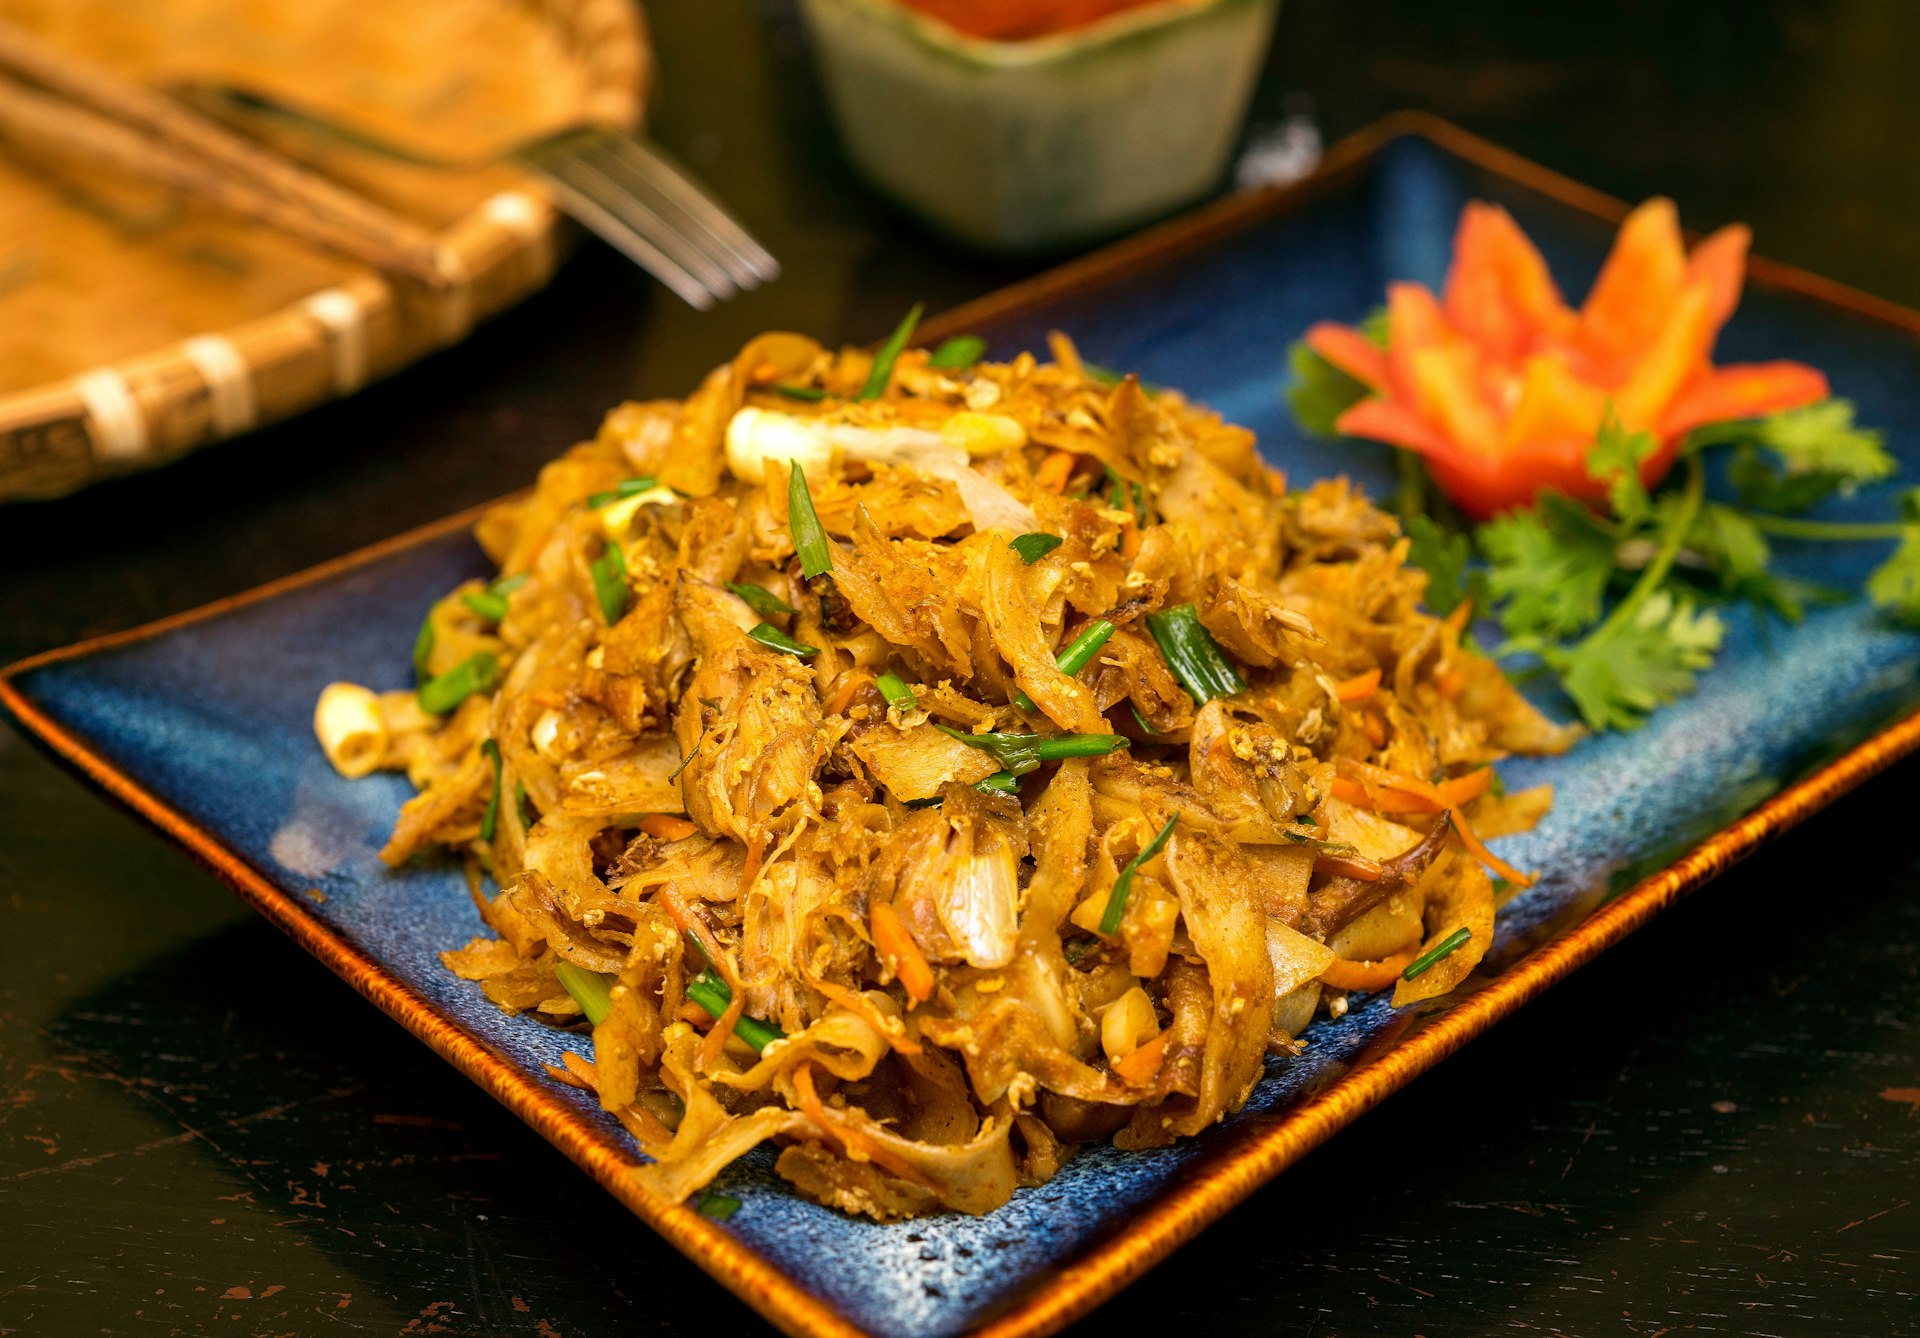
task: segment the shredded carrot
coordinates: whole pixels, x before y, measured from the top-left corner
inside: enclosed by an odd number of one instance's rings
[[[923,1003],[931,994],[936,983],[931,967],[891,902],[878,902],[871,907],[870,920],[875,947],[889,963],[913,1004]]]
[[[648,835],[664,841],[677,841],[693,834],[697,829],[696,825],[686,818],[669,814],[648,814],[641,817],[638,824],[640,830]]]
[[[1331,789],[1334,796],[1354,805],[1390,814],[1448,812],[1453,820],[1450,839],[1496,875],[1519,887],[1529,886],[1534,880],[1492,854],[1473,832],[1462,806],[1490,790],[1494,778],[1491,766],[1436,784],[1344,757],[1337,764],[1346,775],[1336,776]]]
[[[656,896],[682,933],[692,935],[698,942],[710,962],[737,997],[740,990],[740,981],[717,939],[705,921],[691,912],[673,889],[663,885],[658,889]]]
[[[1485,866],[1488,870],[1517,888],[1526,888],[1534,882],[1533,878],[1494,856],[1472,831],[1462,810],[1456,807],[1449,810],[1453,819],[1452,836],[1466,852]]]
[[[918,1169],[874,1140],[848,1118],[830,1119],[814,1085],[811,1063],[801,1063],[793,1071],[794,1090],[802,1111],[826,1134],[840,1142],[849,1160],[870,1161],[895,1175],[921,1185],[931,1187],[926,1177]]]
[[[1388,733],[1386,720],[1378,712],[1362,710],[1359,716],[1362,729],[1372,746],[1377,749],[1384,747],[1387,741]]]
[[[1433,680],[1435,690],[1444,699],[1451,700],[1457,698],[1465,688],[1464,676],[1455,668],[1449,665],[1436,670]]]
[[[643,1151],[656,1159],[672,1144],[673,1134],[654,1115],[643,1106],[636,1102],[617,1112],[616,1116],[640,1144]]]
[[[1157,1074],[1164,1060],[1172,1030],[1166,1029],[1127,1055],[1111,1064],[1112,1071],[1125,1082],[1134,1086],[1143,1086]]]
[[[1382,670],[1376,667],[1363,673],[1339,682],[1336,686],[1335,696],[1340,702],[1352,702],[1364,700],[1372,696],[1378,691],[1382,677]]]
[[[713,1021],[711,1015],[698,1005],[690,1002],[683,1004],[678,1015],[680,1019],[701,1028],[709,1027]]]
[[[548,1074],[557,1081],[568,1086],[591,1092],[597,1090],[590,1077],[583,1076],[573,1071],[571,1064],[564,1067],[544,1063],[543,1067]],[[574,1057],[570,1052],[562,1057],[570,1061]]]
[[[743,991],[736,988],[727,1007],[703,1041],[697,1059],[699,1069],[711,1073],[717,1069],[727,1040],[732,1034],[744,1011],[745,1000]]]
[[[1380,863],[1362,856],[1341,854],[1322,851],[1315,856],[1314,870],[1367,882],[1379,881],[1384,876],[1384,870]]]
[[[1122,558],[1130,561],[1137,556],[1144,542],[1143,531],[1136,525],[1129,523],[1123,527],[1119,548],[1119,553]]]
[[[1320,980],[1329,987],[1351,991],[1377,991],[1392,985],[1415,957],[1415,949],[1410,949],[1376,962],[1334,960],[1321,975]]]
[[[753,886],[759,875],[764,857],[765,835],[764,831],[756,830],[748,843],[740,888],[740,894],[743,898]]]
[[[1070,478],[1077,458],[1073,452],[1062,450],[1053,450],[1043,461],[1035,475],[1035,482],[1038,487],[1057,494],[1063,492]]]
[[[911,1037],[906,1034],[903,1024],[897,1019],[885,1015],[858,990],[843,986],[809,973],[808,982],[826,998],[853,1013],[884,1037],[896,1052],[905,1055],[916,1055],[922,1052],[922,1047]]]
[[[855,694],[863,684],[874,682],[873,676],[862,671],[850,671],[843,675],[833,696],[824,706],[824,713],[828,715],[837,715],[843,713],[850,704]]]
[[[1443,626],[1456,643],[1464,631],[1473,614],[1473,600],[1464,599],[1443,619]]]

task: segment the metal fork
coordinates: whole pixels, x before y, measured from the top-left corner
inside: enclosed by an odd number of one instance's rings
[[[704,310],[780,276],[780,265],[721,205],[658,147],[612,128],[586,126],[570,128],[514,147],[501,156],[544,179],[561,209],[641,266],[695,308]],[[259,91],[231,85],[196,82],[176,86],[173,92],[230,121],[234,112],[269,117],[391,160],[437,169],[467,169],[486,164],[432,156]]]

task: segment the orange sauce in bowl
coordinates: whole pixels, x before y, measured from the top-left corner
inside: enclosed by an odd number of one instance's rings
[[[1121,11],[1141,7],[1157,0],[898,0],[907,7],[930,16],[968,36],[999,41],[1018,41],[1050,35],[1087,25]]]

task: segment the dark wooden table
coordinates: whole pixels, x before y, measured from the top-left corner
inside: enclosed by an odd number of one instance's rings
[[[1287,1174],[1081,1327],[1088,1332],[1891,1334],[1920,1323],[1920,882],[1910,761],[1783,840],[1501,1027]],[[535,1137],[237,903],[187,859],[93,796],[0,725],[0,1333],[729,1333],[759,1322]],[[333,408],[142,478],[56,504],[0,510],[0,658],[139,623],[296,569],[516,486],[622,396],[679,394],[753,332],[776,325],[854,341],[876,337],[916,297],[938,310],[1026,272],[947,251],[860,189],[839,157],[790,7],[775,0],[657,0],[652,7],[664,73],[657,131],[733,202],[789,267],[776,286],[709,316],[690,312],[596,246],[579,253],[549,292],[426,365]],[[1400,106],[1426,107],[1626,198],[1669,192],[1693,225],[1749,219],[1764,252],[1920,305],[1919,4],[1891,1],[1599,5],[1289,0],[1255,111],[1256,125],[1309,111],[1335,137]]]

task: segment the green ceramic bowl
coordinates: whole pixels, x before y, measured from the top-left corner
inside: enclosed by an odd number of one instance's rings
[[[1218,183],[1231,153],[1273,25],[1279,0],[1174,0],[1127,10],[1084,28],[1024,42],[972,39],[892,0],[801,0],[821,72],[844,143],[857,168],[879,188],[963,243],[999,251],[1038,251],[1085,242],[1140,225],[1199,197]]]

